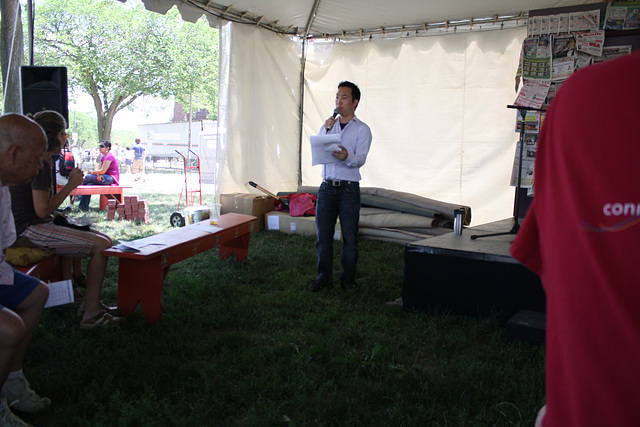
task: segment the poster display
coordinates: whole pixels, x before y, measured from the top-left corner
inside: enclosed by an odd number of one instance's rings
[[[523,83],[513,104],[520,106],[541,109],[548,107],[563,82],[579,69],[604,61],[632,53],[632,46],[623,43],[619,46],[605,46],[606,30],[640,30],[640,1],[614,1],[605,5],[590,5],[581,10],[569,11],[566,7],[562,13],[529,16],[527,37],[523,43],[518,76],[522,77]],[[533,189],[534,183],[533,175],[538,135],[545,113],[530,111],[523,120],[518,114],[515,129],[519,133],[521,125],[525,125],[525,138],[522,156],[522,165],[521,188]],[[511,186],[517,186],[520,157],[520,144],[518,144],[512,169]]]

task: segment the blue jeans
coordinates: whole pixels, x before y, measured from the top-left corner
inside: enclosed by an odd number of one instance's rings
[[[341,258],[343,270],[340,280],[355,280],[358,255],[358,236],[360,201],[360,194],[359,183],[355,182],[336,186],[323,182],[319,188],[316,209],[316,223],[317,237],[316,248],[318,260],[318,279],[333,282],[333,251],[335,227],[338,216],[340,220],[343,241],[342,258]]]
[[[109,175],[106,174],[102,175],[103,180],[98,182],[97,175],[93,174],[89,174],[84,177],[82,185],[112,185],[114,182],[113,178]],[[85,211],[89,210],[91,195],[82,195],[75,197],[79,202],[79,209]]]

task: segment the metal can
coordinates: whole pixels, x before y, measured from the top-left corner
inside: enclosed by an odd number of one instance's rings
[[[454,227],[453,225],[455,235],[460,235],[462,234],[465,211],[464,209],[457,209],[455,210],[454,211]]]

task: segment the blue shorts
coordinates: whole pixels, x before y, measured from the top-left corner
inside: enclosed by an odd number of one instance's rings
[[[34,290],[40,283],[39,279],[14,270],[14,280],[13,285],[0,285],[0,309],[3,306],[12,309],[21,304]]]

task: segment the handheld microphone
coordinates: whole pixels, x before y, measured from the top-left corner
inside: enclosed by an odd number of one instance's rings
[[[337,108],[335,108],[333,112],[332,116],[335,120],[336,117],[339,113],[339,109]],[[331,127],[327,127],[326,130],[327,132],[331,130]]]

